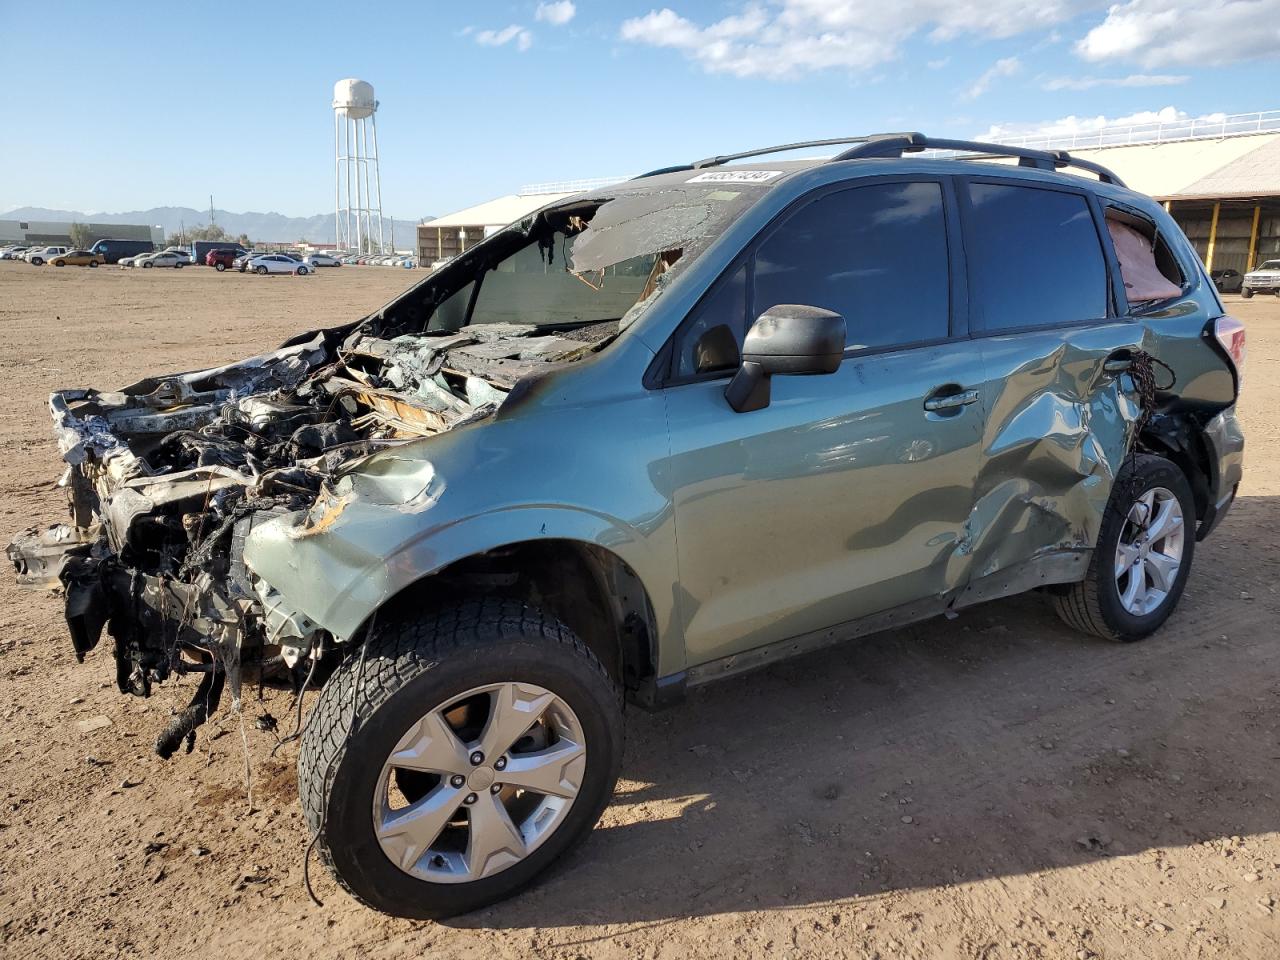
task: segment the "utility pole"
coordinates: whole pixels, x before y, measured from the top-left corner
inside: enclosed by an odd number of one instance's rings
[[[209,224],[211,228],[216,225],[214,213],[214,207],[212,193],[210,196],[210,217]]]

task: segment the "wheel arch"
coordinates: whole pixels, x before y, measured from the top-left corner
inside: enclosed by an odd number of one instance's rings
[[[370,621],[384,612],[399,615],[433,609],[458,600],[462,596],[493,595],[520,600],[545,611],[569,627],[603,663],[611,676],[631,694],[643,697],[656,678],[658,663],[658,621],[648,590],[632,566],[613,551],[598,544],[571,538],[543,538],[516,541],[464,556],[401,587],[369,614],[356,636],[363,636]]]
[[[1141,448],[1170,460],[1184,473],[1191,488],[1197,520],[1203,520],[1213,502],[1212,491],[1219,485],[1214,459],[1210,456],[1203,439],[1203,427],[1191,412],[1158,413],[1146,426],[1139,439]]]

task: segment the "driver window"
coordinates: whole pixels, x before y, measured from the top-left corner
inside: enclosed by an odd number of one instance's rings
[[[870,184],[827,194],[797,210],[761,244],[755,256],[753,317],[778,304],[803,304],[835,311],[846,319],[848,349],[863,349],[943,339],[949,334],[950,276],[942,188],[936,181]]]

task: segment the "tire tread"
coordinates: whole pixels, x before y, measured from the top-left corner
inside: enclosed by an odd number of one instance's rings
[[[479,597],[418,616],[395,616],[366,641],[362,661],[360,652],[351,653],[325,684],[307,722],[298,759],[298,796],[313,837],[324,830],[326,801],[349,742],[355,703],[355,714],[364,721],[404,686],[455,652],[514,637],[535,638],[532,642],[562,645],[591,666],[611,688],[621,710],[622,690],[588,646],[559,621],[520,601],[495,597]],[[348,894],[366,906],[380,910],[346,883],[332,860],[323,835],[316,847],[330,874]]]

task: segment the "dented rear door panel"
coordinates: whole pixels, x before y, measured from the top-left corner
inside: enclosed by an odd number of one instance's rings
[[[1031,331],[982,338],[988,412],[983,441],[984,456],[975,491],[975,503],[969,531],[974,580],[1003,573],[1037,558],[1066,551],[1079,553],[1082,563],[1095,541],[1114,480],[1129,446],[1132,427],[1140,411],[1130,374],[1107,369],[1108,362],[1144,348],[1145,327],[1122,320],[1087,326]]]

